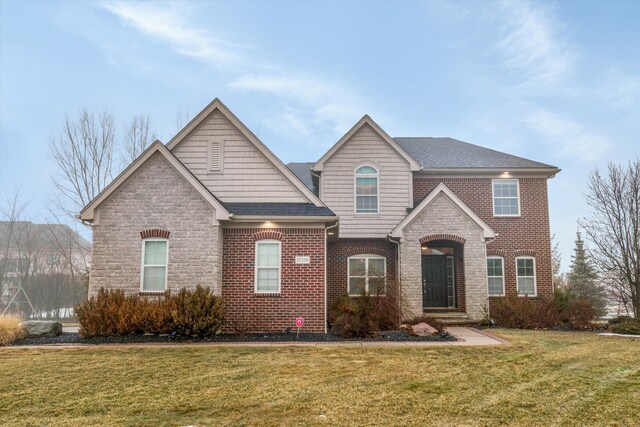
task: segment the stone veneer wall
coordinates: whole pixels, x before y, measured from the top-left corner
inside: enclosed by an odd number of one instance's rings
[[[325,332],[325,285],[324,281],[325,255],[325,244],[324,228],[224,228],[223,284],[222,293],[226,309],[227,325],[224,331],[231,332],[241,330],[255,332],[280,332],[289,327],[295,329],[295,320],[299,315],[304,318],[303,332]],[[281,241],[281,293],[255,293],[255,242],[261,239],[275,239]],[[299,255],[310,257],[310,264],[296,264],[294,258]]]
[[[112,289],[124,289],[128,294],[138,293],[140,289],[142,240],[140,232],[150,229],[159,229],[169,232],[168,289],[178,289],[184,287],[191,288],[199,285],[211,287],[217,295],[221,293],[222,271],[222,233],[214,218],[214,210],[180,174],[157,152],[115,193],[98,208],[99,221],[93,230],[93,245],[89,292],[92,296],[101,287]]]
[[[464,247],[465,305],[470,320],[480,320],[482,316],[482,306],[488,304],[486,277],[486,247],[483,235],[482,229],[445,195],[441,193],[404,229],[404,234],[400,249],[402,295],[409,312],[403,313],[403,319],[423,314],[422,293],[422,270],[421,247],[420,239],[425,236],[435,234],[451,234],[465,239]]]

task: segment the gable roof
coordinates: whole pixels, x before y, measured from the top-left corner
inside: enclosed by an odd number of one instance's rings
[[[485,240],[495,238],[495,232],[476,214],[449,189],[444,183],[440,183],[435,189],[394,228],[390,234],[391,237],[398,238],[402,237],[404,228],[413,221],[413,219],[441,193],[445,194],[448,198],[462,210],[468,217],[482,228]]]
[[[221,220],[226,220],[230,218],[230,214],[222,204],[158,139],[152,144],[102,191],[80,211],[79,219],[87,221],[94,221],[94,210],[114,192],[154,154],[159,153],[172,165],[181,176],[185,178],[202,197],[213,206],[216,212],[216,219]]]
[[[322,171],[325,162],[343,146],[359,129],[368,124],[375,132],[379,134],[384,141],[402,157],[409,163],[410,169],[412,171],[419,171],[421,168],[420,164],[409,154],[392,138],[368,115],[364,115],[339,141],[335,144],[317,161],[313,167],[313,171]]]
[[[314,183],[312,172],[312,168],[315,162],[291,162],[286,164],[287,168],[288,168],[312,191],[317,195],[318,193],[317,188]]]
[[[526,169],[560,171],[557,167],[501,152],[447,137],[397,137],[393,139],[415,159],[419,162],[424,170],[441,169]]]
[[[217,98],[216,98],[199,113],[182,129],[167,143],[167,149],[172,150],[203,121],[212,113],[217,110],[231,122],[247,139],[251,143],[299,190],[310,202],[319,207],[327,207],[296,175],[285,166],[279,158],[264,145],[254,133],[248,128]]]

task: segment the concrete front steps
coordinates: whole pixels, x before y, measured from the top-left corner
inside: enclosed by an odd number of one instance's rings
[[[465,325],[469,323],[474,323],[470,321],[469,317],[466,313],[462,312],[444,312],[430,311],[426,310],[422,313],[426,316],[432,317],[444,324],[449,325]]]

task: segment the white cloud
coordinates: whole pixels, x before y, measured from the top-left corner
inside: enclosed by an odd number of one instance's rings
[[[503,57],[502,65],[512,72],[525,77],[524,85],[543,86],[558,82],[570,73],[578,55],[571,46],[563,32],[562,25],[556,17],[551,9],[538,3],[518,2],[509,1],[501,3],[495,18],[498,19],[499,38],[494,47]]]
[[[179,7],[186,3],[170,3],[166,6],[150,3],[108,2],[101,7],[122,19],[127,24],[146,35],[166,43],[177,53],[204,61],[212,67],[226,69],[242,76],[227,83],[227,87],[234,90],[269,94],[283,101],[272,105],[272,119],[275,123],[268,126],[283,134],[289,134],[293,132],[306,137],[312,134],[313,130],[326,129],[333,131],[344,132],[365,112],[364,103],[359,101],[361,97],[347,86],[325,77],[306,74],[297,70],[291,70],[280,64],[275,64],[249,57],[248,52],[237,45],[221,39],[209,32],[199,28],[185,19],[185,11]]]
[[[222,68],[245,66],[249,65],[249,60],[239,52],[241,48],[220,39],[205,30],[196,28],[184,21],[182,16],[184,12],[180,7],[181,3],[171,3],[165,8],[152,3],[116,2],[101,3],[103,8],[119,18],[126,24],[147,35],[168,43],[171,48],[180,54],[205,61],[214,66]]]
[[[560,155],[566,157],[577,157],[583,160],[592,161],[600,159],[605,152],[612,146],[612,142],[604,136],[589,131],[579,124],[570,120],[561,117],[547,111],[537,111],[524,120],[525,124],[544,137],[544,141],[549,145],[551,149],[557,149]]]
[[[604,98],[613,105],[617,107],[627,108],[635,105],[640,95],[640,75],[632,75],[623,73],[619,70],[614,69],[609,71],[604,80],[604,84],[600,94]]]

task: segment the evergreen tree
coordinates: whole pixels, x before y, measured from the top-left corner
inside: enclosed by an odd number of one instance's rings
[[[572,296],[576,298],[584,298],[590,301],[594,308],[598,311],[598,315],[603,315],[606,313],[607,297],[604,289],[599,284],[598,276],[586,249],[579,229],[576,234],[575,246],[570,268],[570,271],[567,276],[568,285],[568,289]]]

